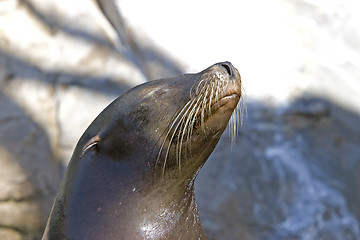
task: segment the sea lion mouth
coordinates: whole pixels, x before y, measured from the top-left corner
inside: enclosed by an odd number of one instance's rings
[[[222,112],[219,114],[224,114],[225,112],[229,112],[230,114],[229,115],[236,109],[238,108],[238,104],[241,98],[241,93],[235,92],[231,92],[233,93],[227,94],[219,98],[216,102],[212,103],[211,107],[204,113],[206,114],[200,114],[196,116],[196,120],[194,126],[194,130],[201,128],[204,132],[208,128],[208,124],[209,120],[210,119],[214,117],[219,113],[217,112]],[[219,121],[217,125],[220,125],[224,122],[228,123],[227,122],[229,121],[225,118],[224,117],[224,121]],[[235,118],[233,122],[239,120]]]
[[[238,104],[239,101],[241,97],[241,95],[237,93],[231,93],[233,94],[225,95],[225,96],[220,98],[218,101],[213,104],[211,108],[212,110],[211,112],[213,113],[218,109],[222,107],[231,103]]]

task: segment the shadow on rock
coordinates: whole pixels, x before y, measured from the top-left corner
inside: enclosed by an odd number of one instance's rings
[[[46,132],[37,124],[30,119],[22,109],[0,92],[0,163],[1,167],[0,172],[0,237],[2,239],[41,239],[43,228],[47,220],[48,214],[51,208],[64,168],[53,152],[50,145]]]
[[[114,80],[108,77],[89,76],[63,71],[47,71],[22,59],[0,49],[0,57],[2,61],[1,66],[4,75],[3,80],[0,84],[4,86],[15,78],[19,78],[23,81],[37,81],[50,86],[62,85],[79,87],[91,91],[116,97],[130,88],[130,86],[120,79]]]
[[[107,19],[117,34],[118,38],[116,42],[111,41],[106,37],[99,36],[83,30],[75,25],[67,25],[60,22],[58,18],[54,17],[53,13],[42,11],[31,1],[27,0],[20,0],[32,14],[37,19],[46,25],[52,32],[61,31],[76,38],[86,41],[89,41],[107,48],[124,57],[133,63],[144,75],[149,80],[177,75],[183,73],[181,67],[173,60],[160,51],[160,49],[156,49],[145,39],[137,37],[124,20],[120,12],[120,8],[114,0],[100,0],[94,1]]]

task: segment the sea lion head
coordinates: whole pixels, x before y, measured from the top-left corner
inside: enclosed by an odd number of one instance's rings
[[[195,174],[204,163],[215,147],[241,97],[241,78],[237,69],[228,62],[221,62],[214,65],[196,74],[186,74],[177,77],[157,80],[140,85],[132,89],[120,97],[104,111],[92,125],[96,125],[100,119],[95,145],[93,137],[84,147],[81,155],[85,155],[90,146],[95,146],[97,154],[109,155],[115,161],[134,161],[134,159],[141,159],[135,166],[144,165],[138,169],[154,170],[155,176],[176,175],[187,177]],[[233,127],[236,128],[236,118],[234,118]],[[134,154],[139,156],[134,158]]]

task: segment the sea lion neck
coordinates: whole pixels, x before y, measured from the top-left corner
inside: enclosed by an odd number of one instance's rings
[[[207,239],[199,217],[195,199],[194,186],[194,181],[191,181],[191,183],[182,185],[173,186],[169,184],[156,185],[156,190],[151,193],[146,195],[143,200],[145,203],[140,206],[146,206],[145,211],[150,213],[143,219],[142,225],[140,223],[139,229],[143,235],[150,239],[193,239],[194,231],[198,237],[195,239]],[[166,222],[165,222],[161,219],[166,219]]]

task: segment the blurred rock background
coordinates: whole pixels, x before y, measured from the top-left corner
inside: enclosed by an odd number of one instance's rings
[[[0,8],[0,239],[12,240],[39,239],[41,235],[61,178],[77,141],[85,129],[100,111],[123,92],[140,83],[162,77],[177,75],[184,72],[197,72],[216,62],[230,60],[241,73],[246,93],[248,114],[238,135],[236,145],[231,148],[227,131],[198,177],[196,187],[197,200],[203,224],[210,239],[253,239],[276,240],[283,239],[360,240],[360,29],[359,4],[357,0],[332,0],[314,1],[300,0],[210,1],[118,0],[116,9],[112,1],[101,0],[102,9],[95,0],[59,1],[33,0],[1,0]],[[106,19],[102,10],[110,13]],[[119,8],[121,15],[114,13]]]

